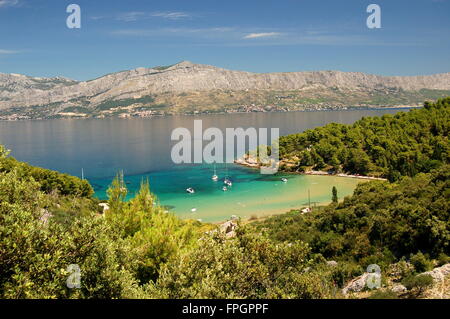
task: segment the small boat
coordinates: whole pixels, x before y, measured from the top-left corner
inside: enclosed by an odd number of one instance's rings
[[[226,176],[224,180],[224,184],[230,187],[232,186],[232,182],[231,181],[228,177],[228,168],[226,165]]]
[[[211,179],[214,181],[218,181],[219,178],[216,173],[216,168],[214,164],[214,174]]]
[[[232,183],[230,179],[226,178],[224,180],[224,184],[231,187],[232,185]]]
[[[191,212],[196,212],[197,210],[197,208],[193,208],[192,207]]]
[[[229,189],[225,186],[223,186],[222,191],[226,191]]]
[[[286,178],[281,178],[281,181],[285,183],[288,181]]]
[[[195,190],[192,188],[190,187],[186,189],[187,192],[191,194],[195,193]]]

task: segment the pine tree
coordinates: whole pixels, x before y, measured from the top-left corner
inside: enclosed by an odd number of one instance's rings
[[[333,203],[337,203],[338,201],[337,190],[335,186],[333,186],[332,191],[332,201]]]

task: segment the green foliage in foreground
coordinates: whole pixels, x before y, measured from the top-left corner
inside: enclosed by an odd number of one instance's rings
[[[339,204],[334,191],[332,205],[303,215],[296,211],[239,227],[234,238],[224,238],[214,226],[192,221],[183,221],[164,210],[150,191],[148,182],[143,181],[139,192],[126,203],[127,189],[120,174],[116,177],[108,191],[108,211],[100,211],[98,200],[91,198],[92,189],[88,183],[77,178],[30,166],[10,158],[4,148],[0,145],[0,298],[334,298],[340,296],[339,289],[350,279],[361,274],[367,265],[377,263],[385,273],[392,272],[408,287],[411,297],[419,297],[431,285],[429,277],[416,275],[433,267],[430,258],[437,259],[439,264],[448,263],[450,236],[450,166],[447,162],[448,154],[448,99],[407,114],[379,119],[361,120],[376,132],[387,132],[399,140],[391,140],[395,154],[414,149],[419,160],[407,161],[407,169],[395,169],[399,174],[415,176],[398,178],[396,183],[374,182],[360,184],[352,195]],[[340,139],[355,146],[358,158],[371,165],[375,163],[368,151],[369,135],[354,135],[355,130],[342,128]],[[67,268],[76,263],[81,269],[81,288],[69,289],[66,284],[71,274]],[[372,298],[394,298],[391,291],[373,293]],[[390,169],[399,163],[398,158],[386,166],[376,164],[378,169]],[[341,167],[340,159],[332,159],[333,166]],[[435,161],[433,165],[423,166],[427,159]],[[325,262],[332,259],[337,260],[337,266]],[[323,165],[330,164],[324,156]]]
[[[173,263],[167,264],[157,282],[150,290],[159,297],[168,298],[325,298],[332,295],[333,291],[329,278],[323,273],[310,267],[318,265],[311,257],[308,246],[301,242],[277,244],[258,234],[240,232],[235,239],[228,240],[219,235],[213,236],[205,236],[201,242],[201,247],[178,257]]]
[[[360,120],[351,125],[346,125],[333,123],[297,134],[280,137],[280,156],[283,160],[296,163],[291,169],[303,171],[308,168],[321,169],[327,168],[336,172],[343,171],[356,174],[367,174],[388,177],[392,182],[403,176],[413,176],[420,172],[428,172],[450,161],[450,145],[448,137],[450,129],[450,97],[439,100],[435,103],[426,102],[424,108],[394,115],[385,115],[381,117],[368,117]]]
[[[45,217],[50,198],[40,190],[40,185],[30,177],[19,176],[16,170],[8,173],[0,173],[0,298],[46,298],[93,297],[106,298],[121,297],[132,291],[135,285],[130,269],[133,263],[128,245],[116,235],[114,229],[105,222],[103,218],[92,216],[84,217],[78,216],[72,223],[63,225]],[[78,264],[83,270],[83,288],[79,290],[70,290],[65,286],[69,274],[65,271],[70,264]]]

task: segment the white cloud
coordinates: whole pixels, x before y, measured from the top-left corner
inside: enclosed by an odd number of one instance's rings
[[[161,18],[171,20],[176,20],[188,18],[192,17],[189,13],[174,11],[176,12],[149,12],[135,11],[133,12],[127,12],[121,13],[116,15],[114,19],[125,22],[132,22],[144,19]],[[96,20],[106,18],[101,16],[99,17],[91,17]]]
[[[118,15],[117,20],[128,22],[139,20],[141,18],[145,17],[145,12],[136,11],[134,12],[126,12]]]
[[[155,12],[150,14],[153,17],[161,17],[166,19],[175,20],[181,19],[184,18],[190,18],[191,16],[190,14],[183,12]]]
[[[0,0],[0,8],[6,7],[10,7],[19,5],[19,0]]]
[[[19,52],[17,51],[9,50],[1,49],[0,50],[0,54],[14,54]]]
[[[140,18],[144,18],[146,15],[146,13],[144,12],[128,12],[120,14],[117,16],[117,20],[128,22],[136,21],[140,19]]]
[[[263,38],[264,37],[276,37],[282,34],[278,32],[265,32],[263,33],[251,33],[243,37],[245,39]]]

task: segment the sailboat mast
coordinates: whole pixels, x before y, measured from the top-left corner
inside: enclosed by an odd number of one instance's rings
[[[308,189],[308,206],[310,210],[311,208],[310,193],[310,189]]]

